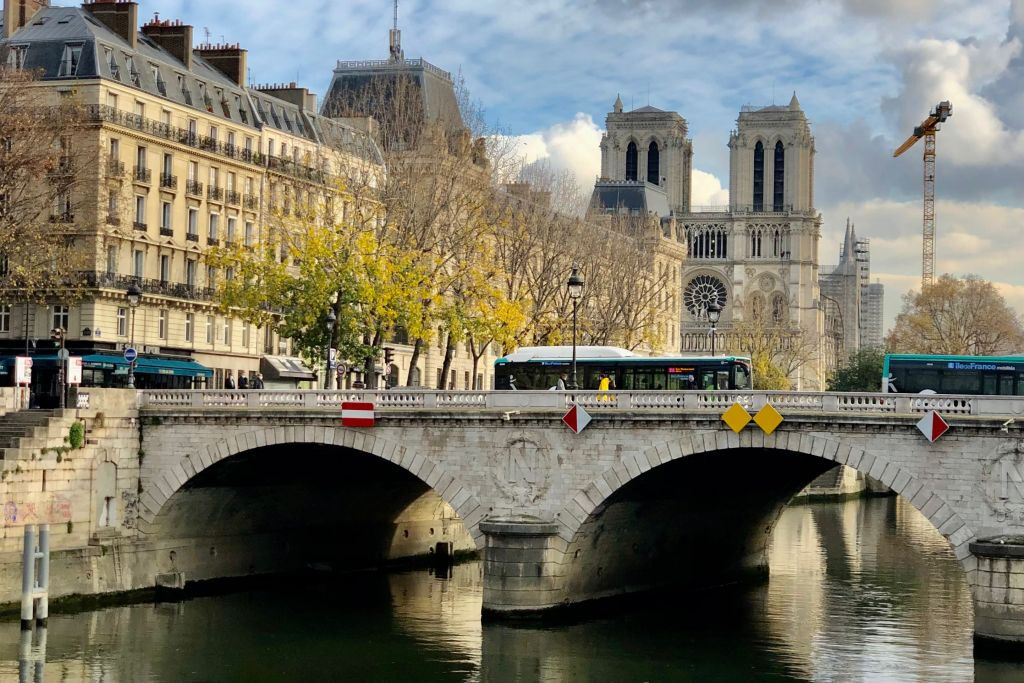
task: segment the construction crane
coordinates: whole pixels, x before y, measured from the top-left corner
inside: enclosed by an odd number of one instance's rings
[[[952,107],[950,101],[942,101],[920,125],[915,127],[912,135],[894,151],[893,156],[898,157],[923,137],[924,141],[923,166],[923,208],[922,287],[933,284],[935,261],[935,224],[934,201],[936,142],[936,133],[940,128],[940,124],[946,121],[951,114]]]

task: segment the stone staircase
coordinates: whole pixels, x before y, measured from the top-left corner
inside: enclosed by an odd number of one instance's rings
[[[0,415],[0,461],[8,460],[31,459],[32,454],[38,454],[42,449],[64,447],[69,428],[74,418],[74,410],[24,410]]]

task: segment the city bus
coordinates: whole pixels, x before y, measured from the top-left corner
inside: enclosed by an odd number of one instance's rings
[[[884,359],[882,374],[882,391],[888,393],[922,393],[988,395],[1024,395],[1024,356],[992,357],[935,355],[887,354]]]
[[[578,346],[576,350],[579,387],[585,390],[598,390],[602,374],[608,374],[613,390],[662,390],[751,389],[753,380],[750,359],[732,356],[654,357],[640,356],[622,348],[603,346]],[[556,387],[561,374],[566,373],[571,383],[572,346],[550,346],[546,347],[524,347],[495,361],[495,390],[546,390]]]

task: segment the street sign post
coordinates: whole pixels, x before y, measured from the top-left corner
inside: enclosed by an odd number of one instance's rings
[[[138,353],[136,349],[132,347],[128,347],[124,350],[123,357],[127,362],[132,363],[137,359]]]
[[[67,359],[67,383],[71,385],[79,385],[82,383],[83,369],[83,361],[81,356],[78,356]]]

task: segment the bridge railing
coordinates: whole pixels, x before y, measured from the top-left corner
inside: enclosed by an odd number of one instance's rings
[[[859,393],[756,391],[618,391],[606,392],[584,391],[448,391],[414,390],[361,391],[287,390],[146,390],[140,392],[140,406],[146,409],[213,409],[228,408],[251,409],[340,409],[344,401],[370,401],[380,411],[415,409],[445,411],[500,410],[565,410],[575,402],[591,411],[615,410],[664,412],[691,411],[722,411],[737,402],[755,412],[768,403],[785,413],[918,414],[936,410],[947,415],[1024,416],[1024,396],[972,396]]]

